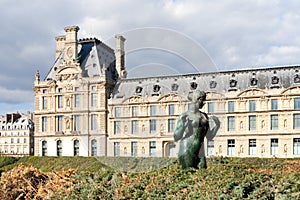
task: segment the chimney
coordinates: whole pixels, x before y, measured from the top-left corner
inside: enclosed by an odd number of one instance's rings
[[[54,59],[57,59],[60,55],[65,45],[65,40],[66,40],[65,36],[59,36],[55,38],[56,42],[56,58]]]
[[[65,46],[66,52],[64,56],[65,60],[75,60],[77,57],[78,50],[77,46],[77,34],[79,30],[79,27],[77,26],[68,26],[70,27],[65,27],[65,29],[64,29],[66,33],[65,40]]]
[[[124,43],[126,39],[122,36],[121,35],[117,35],[115,36],[116,40],[116,68],[120,79],[121,78],[126,78],[127,74],[125,67],[125,58]]]

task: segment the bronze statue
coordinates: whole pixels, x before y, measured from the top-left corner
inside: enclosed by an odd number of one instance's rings
[[[206,99],[206,92],[197,90],[188,95],[188,99],[192,101],[190,105],[188,110],[180,115],[178,119],[176,128],[174,134],[174,140],[176,141],[180,140],[180,144],[178,156],[179,162],[183,170],[184,168],[192,167],[198,169],[198,165],[201,159],[201,168],[205,168],[207,167],[203,144],[205,136],[206,136],[208,140],[212,140],[220,126],[220,122],[217,117],[213,116],[209,118],[215,122],[215,127],[212,129],[210,129],[209,124],[209,119],[206,113],[199,111],[204,106],[204,102]]]

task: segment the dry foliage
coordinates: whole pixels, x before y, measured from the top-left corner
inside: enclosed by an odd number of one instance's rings
[[[56,198],[68,195],[72,190],[73,180],[71,177],[72,174],[76,173],[76,171],[71,169],[66,171],[58,172],[51,172],[45,173],[31,166],[19,165],[11,170],[2,174],[0,181],[0,199],[12,200],[15,199],[47,199]]]

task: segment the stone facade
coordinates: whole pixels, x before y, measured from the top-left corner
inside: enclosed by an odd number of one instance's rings
[[[26,156],[33,155],[34,151],[33,146],[34,148],[34,137],[33,139],[34,132],[34,128],[33,117],[32,113],[26,114],[13,113],[11,114],[6,114],[6,116],[1,116],[0,123],[0,155],[19,156]]]
[[[35,155],[64,156],[80,155],[85,156],[105,155],[110,156],[177,156],[177,144],[173,142],[173,134],[178,116],[188,109],[189,103],[187,97],[189,93],[195,90],[204,90],[207,94],[207,100],[203,110],[210,116],[214,115],[220,119],[221,126],[216,136],[210,141],[205,141],[204,147],[208,156],[270,157],[300,157],[300,66],[289,66],[241,70],[154,77],[130,79],[126,77],[124,43],[126,39],[119,35],[116,36],[117,43],[115,51],[95,38],[77,40],[78,26],[64,28],[67,35],[56,37],[56,61],[45,78],[41,80],[38,72],[34,83],[35,99]],[[212,121],[209,126],[214,126]]]
[[[284,67],[205,73],[134,79],[124,79],[119,82],[113,94],[113,98],[109,100],[109,122],[108,155],[114,155],[129,156],[133,155],[142,156],[176,156],[177,148],[173,140],[173,133],[177,118],[183,111],[187,110],[189,102],[187,98],[188,93],[197,89],[207,91],[207,100],[203,110],[210,115],[217,116],[221,122],[221,126],[215,138],[211,141],[205,141],[206,154],[211,156],[268,157],[300,157],[300,93],[299,66],[288,66]],[[212,128],[215,124],[210,124]]]
[[[77,33],[79,29],[77,26],[64,28],[67,35],[56,37],[56,61],[45,78],[41,81],[39,72],[37,72],[34,84],[35,100],[35,155],[62,156],[71,156],[75,155],[84,156],[106,156],[107,124],[107,98],[109,97],[120,72],[116,68],[116,61],[114,50],[95,38],[77,40]],[[123,44],[124,41],[117,39],[117,43]],[[119,70],[124,70],[119,64]],[[117,61],[123,62],[122,58]]]

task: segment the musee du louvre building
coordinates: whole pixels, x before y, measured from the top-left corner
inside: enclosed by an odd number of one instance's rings
[[[114,50],[96,38],[77,40],[78,26],[65,27],[66,36],[56,37],[56,61],[42,81],[38,72],[34,83],[35,99],[35,155],[46,156],[138,156],[146,157],[151,156],[176,156],[178,146],[173,140],[173,134],[178,116],[188,109],[189,103],[186,95],[195,90],[204,90],[207,94],[207,100],[203,109],[209,116],[213,115],[219,118],[221,125],[216,136],[210,141],[205,141],[204,148],[208,156],[269,157],[300,157],[300,66],[289,66],[242,70],[141,78],[127,78],[124,63],[124,46],[125,38],[119,35],[116,36],[116,49]],[[210,122],[211,127],[216,125]]]

